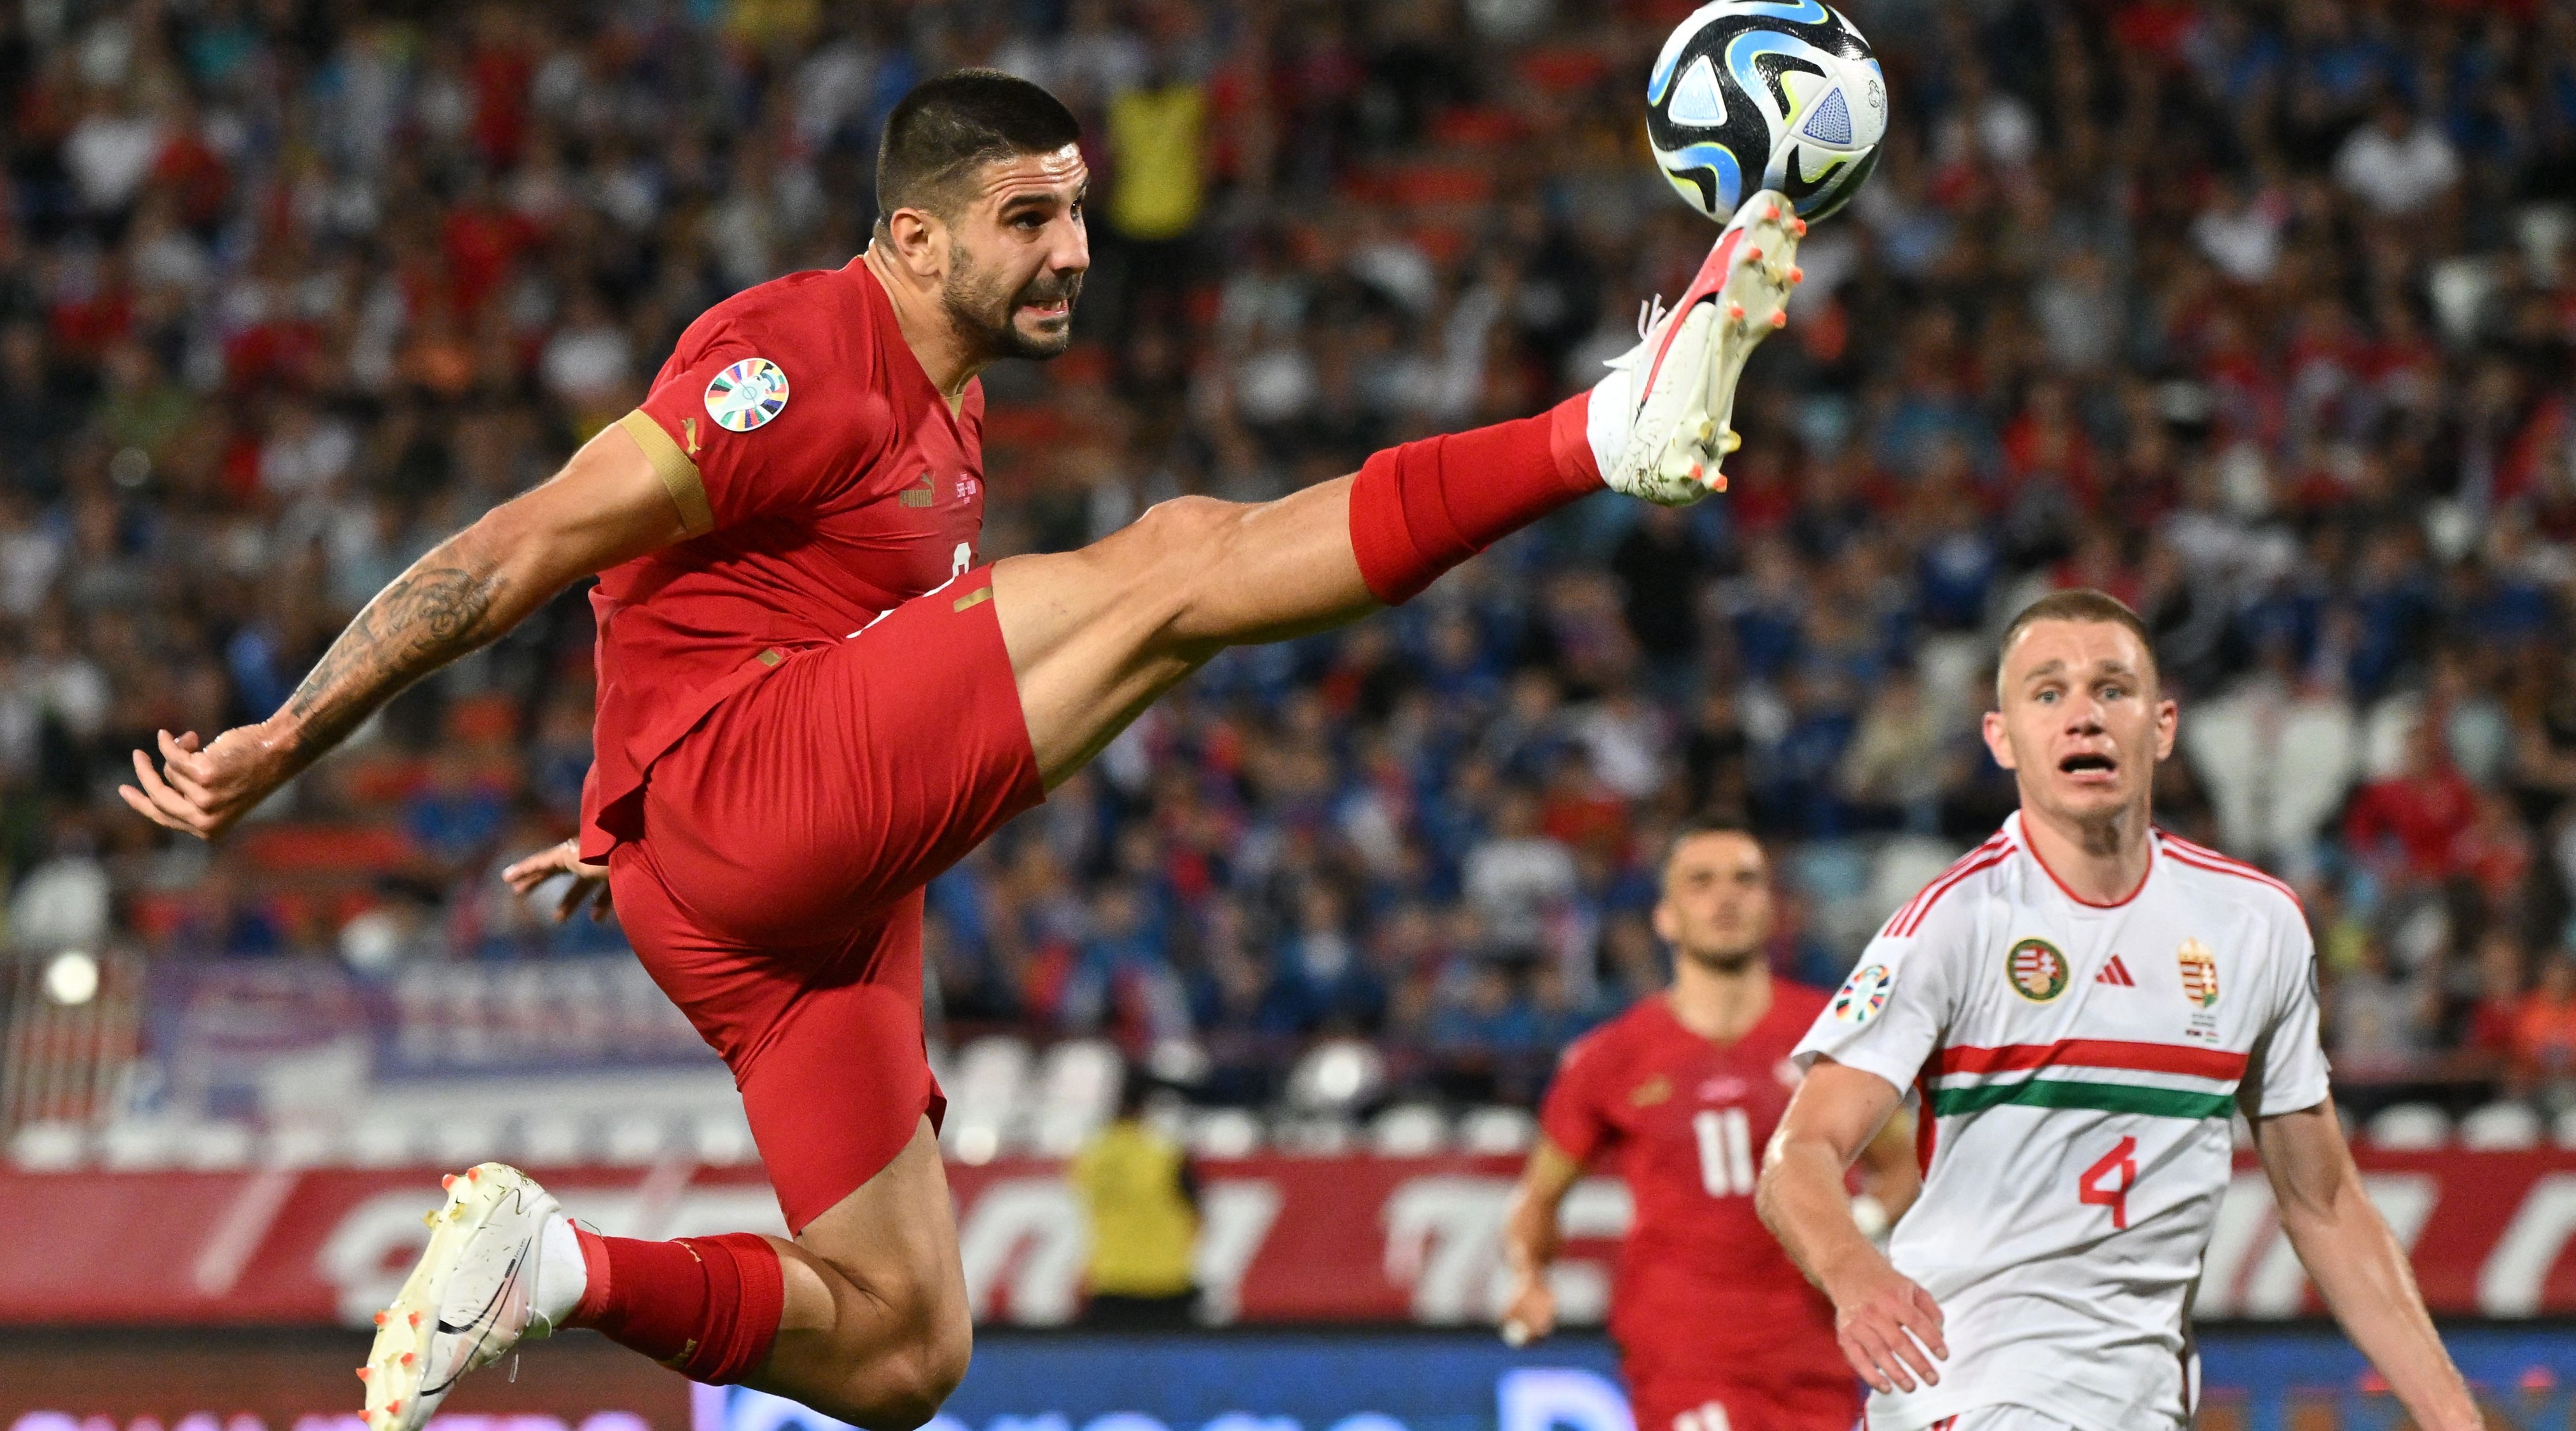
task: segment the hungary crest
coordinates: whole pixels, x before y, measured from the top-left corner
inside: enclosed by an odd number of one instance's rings
[[[2183,990],[2187,999],[2200,1008],[2206,1009],[2215,1006],[2220,997],[2218,969],[2214,955],[2208,947],[2196,938],[2187,938],[2180,946],[2177,956]]]
[[[2007,979],[2016,992],[2029,1001],[2043,1003],[2054,1000],[2064,992],[2069,983],[2070,967],[2064,955],[2052,944],[2042,939],[2028,938],[2015,943],[2008,951],[2006,962]]]

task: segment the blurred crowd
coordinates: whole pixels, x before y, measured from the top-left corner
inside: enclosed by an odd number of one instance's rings
[[[2576,666],[2568,624],[2576,570],[2576,10],[2555,0],[1853,0],[1886,68],[1894,115],[1877,176],[1805,246],[1806,287],[1745,381],[1728,495],[1681,512],[1594,498],[1345,634],[1224,655],[1063,790],[929,890],[930,1000],[951,1027],[1109,1033],[1137,1050],[1197,1046],[1211,1096],[1267,1097],[1297,1045],[1326,1032],[1380,1038],[1403,1080],[1460,1098],[1529,1097],[1563,1042],[1663,978],[1647,915],[1665,832],[1699,811],[1751,818],[1781,869],[1779,971],[1830,984],[1887,911],[2012,807],[1974,732],[1999,621],[2049,587],[2100,586],[2147,614],[2186,718],[2159,817],[2297,883],[2321,945],[2331,1045],[2349,1088],[2490,1088],[2555,1100],[2576,1087]],[[165,839],[112,795],[155,729],[214,731],[267,715],[364,599],[434,541],[531,483],[637,400],[683,325],[726,293],[864,246],[878,122],[917,77],[988,63],[1047,83],[1085,118],[1095,262],[1066,358],[989,372],[987,556],[1080,545],[1178,492],[1259,499],[1346,471],[1388,442],[1537,411],[1635,340],[1641,302],[1680,290],[1713,233],[1656,175],[1642,141],[1642,76],[1684,4],[1655,0],[919,0],[620,0],[444,7],[362,0],[48,0],[0,10],[0,840],[12,945],[400,965],[618,948],[614,926],[557,929],[499,887],[497,863],[570,830],[589,753],[590,617],[581,592],[406,697],[219,847]]]

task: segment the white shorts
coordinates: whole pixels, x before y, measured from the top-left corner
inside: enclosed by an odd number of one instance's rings
[[[1926,1431],[2074,1431],[2066,1422],[2048,1413],[2017,1405],[1997,1404],[1972,1409],[1933,1423]]]

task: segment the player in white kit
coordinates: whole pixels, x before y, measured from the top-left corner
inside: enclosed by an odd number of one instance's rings
[[[1986,743],[2017,781],[2021,810],[1890,919],[1794,1055],[1809,1071],[1771,1143],[1757,1200],[1764,1220],[1834,1304],[1843,1353],[1873,1389],[1864,1423],[1874,1431],[2107,1431],[2189,1425],[2198,1391],[2187,1323],[2191,1293],[2231,1169],[2231,1113],[2249,1118],[2286,1234],[2333,1314],[2427,1431],[2473,1431],[2478,1413],[2428,1319],[2404,1253],[2364,1194],[2333,1111],[2318,1034],[2313,945],[2294,893],[2262,872],[2155,829],[2149,820],[2153,766],[2173,750],[2177,707],[2161,694],[2144,624],[2113,597],[2061,591],[2028,607],[2007,632]],[[1882,1255],[1853,1226],[1843,1174],[1911,1087],[1919,1092],[1924,1189]]]

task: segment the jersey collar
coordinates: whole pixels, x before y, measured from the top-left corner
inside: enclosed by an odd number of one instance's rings
[[[963,411],[974,394],[981,377],[971,378],[956,409],[952,410],[903,336],[900,324],[882,281],[866,263],[864,251],[840,270],[861,286],[884,350],[892,355],[888,362],[898,383],[916,386],[927,401],[927,406],[947,422],[953,436],[962,441]]]
[[[2009,840],[2029,856],[2032,861],[2070,901],[2083,908],[2098,910],[2119,909],[2135,901],[2153,879],[2160,864],[2161,831],[2150,825],[2148,845],[2149,863],[2138,882],[2127,894],[2116,900],[2105,902],[2086,899],[2071,888],[2050,868],[2032,841],[2023,832],[2022,811],[2016,810],[2006,820],[2004,830]]]

